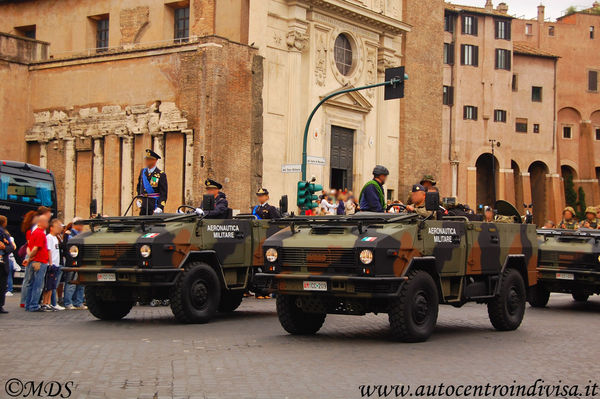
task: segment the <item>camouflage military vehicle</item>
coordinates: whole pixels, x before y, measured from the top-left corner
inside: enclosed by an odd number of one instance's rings
[[[98,218],[80,222],[89,226],[90,230],[71,239],[67,245],[69,267],[64,270],[77,272],[77,282],[85,286],[86,303],[91,313],[99,319],[110,320],[120,319],[128,314],[137,300],[147,302],[153,299],[169,299],[172,311],[178,321],[186,323],[203,323],[209,321],[217,311],[224,312],[233,311],[239,306],[256,270],[263,265],[262,244],[267,236],[279,228],[265,220],[257,220],[252,216],[240,216],[225,220],[209,220],[192,213],[178,214],[160,214],[151,216]],[[189,211],[191,207],[182,206],[180,210]]]
[[[387,214],[359,213],[353,216],[335,217],[296,217],[285,220],[289,227],[274,234],[264,242],[266,272],[257,274],[255,285],[277,294],[277,312],[283,328],[291,334],[314,334],[321,328],[327,314],[363,315],[370,312],[387,313],[394,339],[407,342],[425,341],[432,334],[437,320],[439,303],[460,307],[470,301],[487,304],[490,321],[497,330],[514,330],[520,325],[525,311],[527,289],[536,283],[537,241],[535,227],[520,223],[519,214],[506,202],[499,210],[505,209],[503,220],[513,223],[485,223],[469,220],[465,217],[441,217],[437,220],[425,220],[414,214]],[[439,197],[430,202],[428,193],[428,210],[439,207]]]
[[[539,259],[537,271],[537,284],[531,288],[528,294],[528,301],[532,307],[546,307],[551,292],[570,293],[576,302],[586,302],[591,294],[600,294],[600,234],[598,230],[581,229],[576,231],[570,230],[538,230],[539,244]]]

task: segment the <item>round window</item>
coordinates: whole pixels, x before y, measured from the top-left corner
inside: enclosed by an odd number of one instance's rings
[[[353,53],[352,44],[349,37],[345,34],[341,34],[335,39],[334,50],[334,57],[336,65],[339,71],[342,75],[347,76],[352,72],[353,62]]]

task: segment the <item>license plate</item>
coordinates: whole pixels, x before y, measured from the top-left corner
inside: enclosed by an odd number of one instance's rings
[[[327,282],[315,281],[304,281],[303,285],[303,289],[306,291],[327,291]]]
[[[98,273],[97,276],[97,281],[116,281],[116,274],[114,273]]]
[[[574,274],[570,273],[556,273],[556,277],[557,279],[568,280],[574,280]]]
[[[25,276],[25,272],[17,271],[18,272],[14,272],[14,278],[24,278]]]

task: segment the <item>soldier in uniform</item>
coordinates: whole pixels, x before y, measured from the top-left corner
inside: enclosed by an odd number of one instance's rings
[[[564,229],[576,230],[578,228],[578,224],[575,218],[574,219],[575,211],[572,207],[569,206],[564,209],[562,213],[563,215],[563,219],[559,224],[559,228]]]
[[[268,189],[262,188],[256,193],[259,204],[253,208],[252,213],[254,215],[259,219],[278,219],[281,217],[280,213],[277,208],[269,204],[268,203],[269,198],[269,194]]]
[[[583,228],[594,229],[598,229],[600,226],[600,221],[597,217],[597,209],[594,207],[590,206],[586,208],[586,217],[582,222],[581,220],[580,225],[579,227]]]
[[[223,186],[219,183],[214,180],[210,179],[206,179],[204,183],[206,191],[206,193],[215,197],[215,206],[213,210],[204,212],[205,218],[210,219],[225,219],[228,217],[229,209],[226,194],[220,191]]]
[[[436,186],[437,183],[433,175],[425,175],[419,184],[423,186],[428,192],[432,187]]]
[[[137,194],[146,196],[145,198],[136,200],[136,204],[140,209],[140,215],[150,215],[162,213],[166,204],[168,193],[167,175],[156,166],[157,162],[161,158],[158,154],[148,148],[145,153],[145,168],[141,170],[138,178],[137,189]]]
[[[373,171],[373,179],[367,182],[364,186],[359,196],[360,211],[376,212],[381,213],[385,212],[386,204],[383,186],[389,174],[389,172],[387,168],[378,164]]]
[[[425,203],[426,196],[427,190],[423,185],[419,184],[415,184],[412,188],[411,193],[411,205],[406,205],[406,210],[409,212],[413,212],[417,213],[420,217],[428,218],[433,215],[433,211],[427,211]]]

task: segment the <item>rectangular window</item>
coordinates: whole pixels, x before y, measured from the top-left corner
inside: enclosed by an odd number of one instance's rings
[[[455,21],[455,17],[453,14],[447,13],[445,14],[444,23],[444,30],[447,32],[453,33],[454,31]]]
[[[96,41],[96,47],[97,51],[103,51],[107,49],[109,45],[109,19],[107,15],[106,17],[97,20]]]
[[[17,34],[24,37],[32,39],[36,39],[36,25],[28,25],[30,26],[26,26],[16,27],[14,28]]]
[[[455,103],[453,102],[454,92],[453,94],[454,88],[451,86],[443,86],[443,104],[451,106]]]
[[[189,39],[189,7],[185,7],[181,8],[174,9],[174,38],[176,43],[187,42]]]
[[[478,66],[478,46],[470,45],[461,45],[461,64],[471,66]]]
[[[474,106],[464,106],[463,113],[463,118],[466,120],[477,120],[478,116],[477,117],[478,112],[478,108]]]
[[[542,102],[542,87],[533,86],[532,89],[532,101],[535,102]]]
[[[515,126],[516,132],[521,133],[527,133],[528,129],[528,120],[523,118],[518,118],[517,117]]]
[[[496,49],[495,60],[495,68],[497,69],[501,69],[510,71],[511,69],[511,51],[503,49]]]
[[[525,25],[525,34],[528,35],[532,35],[533,33],[533,25],[528,23],[528,24]]]
[[[589,71],[588,74],[588,90],[593,92],[597,92],[598,90],[598,71]]]
[[[590,39],[594,39],[595,33],[595,28],[594,26],[590,26],[589,32],[590,38]]]
[[[598,141],[600,141],[600,128],[596,128],[595,131],[595,139]]]
[[[464,34],[476,36],[478,35],[478,21],[477,17],[465,15],[462,19],[462,34]]]
[[[563,126],[563,138],[566,139],[571,139],[572,137],[572,127],[570,126]]]
[[[512,90],[513,92],[517,92],[518,90],[518,75],[514,74],[513,73],[512,82]]]
[[[449,65],[453,65],[454,63],[454,44],[446,43],[444,43],[444,63]]]
[[[550,36],[554,36],[555,34],[555,27],[553,26],[549,26],[548,31],[548,35]]]
[[[507,40],[511,40],[511,23],[510,21],[502,20],[496,20],[495,23],[495,38],[498,39]]]
[[[507,111],[505,110],[494,110],[494,122],[499,122],[506,123],[507,119]]]
[[[534,124],[533,127],[533,133],[538,133],[539,135],[540,131],[540,125],[538,124]]]

